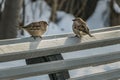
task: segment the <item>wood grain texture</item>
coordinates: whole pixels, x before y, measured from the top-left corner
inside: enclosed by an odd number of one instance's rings
[[[44,56],[51,55],[59,53],[63,53],[68,52],[81,50],[93,48],[106,46],[111,45],[119,44],[120,42],[120,30],[111,30],[113,31],[108,31],[97,33],[95,33],[91,34],[95,36],[96,37],[92,37],[92,38],[87,35],[86,35],[82,38],[81,39],[73,36],[68,37],[54,38],[52,39],[38,40],[31,42],[25,42],[12,44],[0,45],[0,62],[15,60],[22,59],[26,59],[31,58]]]
[[[114,69],[109,71],[98,73],[85,76],[76,78],[66,79],[69,80],[118,80],[120,77],[120,68],[118,69]]]
[[[113,53],[108,53],[100,55],[96,55],[87,57],[78,58],[63,60],[49,62],[37,64],[25,66],[16,67],[5,69],[0,69],[0,79],[9,79],[22,78],[31,76],[40,75],[54,73],[66,70],[69,70],[79,68],[91,66],[97,66],[103,64],[111,63],[117,61],[119,61],[120,59],[120,52],[111,52]],[[120,72],[119,70],[118,75]]]
[[[92,38],[87,35],[84,35],[81,39],[73,36],[75,35],[71,33],[70,34],[56,35],[52,36],[48,36],[44,37],[41,41],[40,39],[34,40],[30,38],[18,39],[5,40],[0,41],[0,62],[12,61],[13,60],[26,59],[38,57],[48,56],[52,55],[56,55],[62,53],[68,52],[81,50],[94,48],[112,45],[119,44],[120,42],[120,27],[114,27],[116,28],[112,28],[100,29],[91,31],[92,35],[95,35]],[[59,73],[60,72],[83,67],[96,66],[111,63],[118,61],[120,61],[120,51],[116,52],[106,53],[104,54],[91,56],[80,58],[76,58],[64,60],[54,61],[42,63],[28,65],[10,68],[4,69],[0,69],[0,80],[15,79],[16,79],[33,76],[46,74],[50,74],[58,72]],[[109,71],[95,74],[94,74],[83,77],[69,79],[72,80],[101,80],[116,79],[120,78],[120,69],[117,69]],[[51,59],[51,57],[48,58]]]
[[[25,38],[18,38],[12,39],[0,40],[0,45],[11,44],[21,43],[26,42],[34,42],[35,40],[33,38],[29,37]],[[114,27],[110,27],[97,29],[92,30],[91,33],[105,32],[108,31],[116,30],[120,30],[120,26],[112,26]],[[52,39],[65,37],[69,37],[75,35],[72,33],[67,33],[65,34],[56,35],[48,36],[43,36],[43,40],[48,39]],[[38,38],[38,40],[39,40],[39,39]]]

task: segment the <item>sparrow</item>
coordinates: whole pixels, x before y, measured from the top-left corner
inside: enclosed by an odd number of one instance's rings
[[[37,22],[33,22],[23,27],[22,28],[26,30],[31,36],[32,37],[35,39],[38,37],[42,38],[42,35],[46,32],[48,24],[46,21],[41,21]]]
[[[82,37],[83,34],[87,34],[91,37],[94,37],[90,34],[89,29],[85,21],[81,18],[76,18],[72,20],[73,22],[72,28],[74,33],[76,34],[76,37],[80,37],[78,38]]]

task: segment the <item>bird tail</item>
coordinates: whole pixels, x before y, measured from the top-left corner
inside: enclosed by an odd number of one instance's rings
[[[91,37],[95,37],[89,33],[88,35]]]

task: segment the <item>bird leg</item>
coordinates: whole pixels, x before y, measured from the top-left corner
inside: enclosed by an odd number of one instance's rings
[[[87,34],[91,37],[95,37],[89,33]]]
[[[79,38],[83,37],[80,35],[75,35],[75,37]]]
[[[42,37],[40,36],[38,37],[42,39]]]
[[[79,38],[79,36],[77,35],[74,36]]]
[[[36,40],[36,36],[30,36],[35,40]]]
[[[30,36],[34,38],[32,39],[36,40],[37,37],[41,38],[42,40],[42,37],[41,36]]]
[[[82,35],[79,31],[77,35],[79,37],[77,38],[82,38]]]

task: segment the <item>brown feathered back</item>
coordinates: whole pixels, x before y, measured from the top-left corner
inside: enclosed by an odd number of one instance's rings
[[[72,21],[74,21],[73,24],[72,28],[73,26],[73,31],[76,35],[81,36],[83,35],[79,32],[83,31],[81,32],[88,34],[91,38],[92,36],[89,31],[89,29],[86,23],[83,19],[79,18],[76,18]]]
[[[86,23],[83,19],[79,18],[76,18],[72,21],[78,21],[79,23],[86,24]]]
[[[33,22],[29,24],[28,25],[23,27],[26,31],[28,31],[29,34],[36,37],[43,35],[46,31],[47,29],[47,25],[48,25],[46,21],[40,21],[38,22]]]

